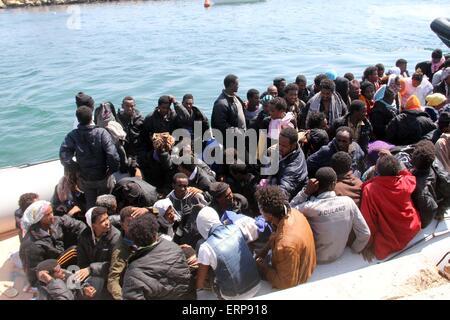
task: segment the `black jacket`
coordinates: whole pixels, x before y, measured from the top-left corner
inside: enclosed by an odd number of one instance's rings
[[[88,227],[79,235],[77,251],[78,255],[78,267],[83,268],[90,267],[91,273],[90,275],[104,278],[106,280],[108,273],[113,249],[120,240],[120,233],[116,228],[112,226],[109,232],[103,236],[94,244],[92,229]]]
[[[438,206],[436,192],[436,181],[437,179],[434,170],[431,168],[427,170],[415,170],[413,173],[416,178],[416,187],[411,197],[413,201],[414,205],[419,212],[421,220],[421,224],[422,228],[427,227],[433,219],[437,212]]]
[[[144,122],[144,118],[136,108],[135,112],[133,116],[134,117],[130,117],[123,112],[122,108],[118,113],[118,118],[123,128],[126,133],[126,140],[124,148],[128,156],[136,156],[138,152],[141,148],[141,142],[140,137]]]
[[[191,136],[192,134],[193,136],[194,124],[195,121],[201,121],[202,127],[201,125],[202,130],[201,131],[202,136],[207,129],[209,129],[209,122],[207,117],[202,113],[198,107],[192,105],[192,113],[189,113],[187,109],[181,104],[177,102],[174,105],[176,116],[177,128],[183,128],[188,130],[192,130]]]
[[[55,222],[51,227],[51,232],[49,233],[41,228],[39,223],[32,225],[24,237],[20,247],[19,253],[24,267],[25,272],[31,285],[35,285],[37,280],[35,270],[36,266],[41,262],[48,259],[58,259],[63,252],[70,247],[77,244],[77,238],[87,226],[82,222],[74,219],[67,215],[60,217],[55,217]]]
[[[193,179],[189,181],[189,186],[195,187],[203,191],[208,192],[210,187],[211,183],[216,182],[216,181],[213,177],[209,175],[201,168],[197,166],[197,172]]]
[[[151,300],[162,299],[166,300],[171,299],[195,299],[195,292],[194,283],[184,254],[180,247],[174,243],[161,238],[156,244],[151,246],[140,249],[129,258],[128,263],[128,267],[124,277],[123,290],[123,296],[124,300]]]
[[[361,126],[361,130],[360,131],[358,140],[356,141],[364,152],[366,155],[368,151],[368,145],[371,139],[373,130],[372,127],[371,123],[366,118],[363,120],[364,126]],[[346,115],[335,120],[331,129],[330,138],[334,138],[336,131],[339,127],[346,126],[348,126],[350,114],[346,114]]]
[[[417,143],[419,141],[431,131],[437,128],[426,112],[415,110],[405,110],[390,121],[386,131],[386,137],[387,141],[395,145],[408,145]]]
[[[104,128],[100,128],[93,125],[79,125],[77,129],[72,130],[65,138],[60,148],[60,158],[62,165],[70,170],[79,168],[80,172],[82,178],[89,181],[102,180],[106,177],[108,172],[112,173],[118,170],[120,162],[119,155],[110,135]],[[75,154],[77,162],[72,159]]]
[[[163,118],[159,112],[158,106],[156,107],[153,113],[150,114],[145,117],[141,133],[141,141],[142,145],[147,151],[153,149],[152,141],[151,138],[154,133],[159,133],[168,132],[171,134],[177,128],[176,117],[176,113],[170,108],[167,117]]]
[[[158,199],[156,188],[150,184],[143,180],[135,177],[126,177],[119,180],[116,184],[112,192],[112,194],[116,197],[119,209],[129,205],[139,207],[151,207]],[[130,185],[133,187],[130,189]]]
[[[38,300],[74,300],[75,298],[74,292],[67,287],[66,281],[59,279],[52,279],[47,285],[39,281],[38,290]]]
[[[339,151],[335,139],[334,139],[327,145],[323,146],[316,152],[309,156],[307,160],[308,174],[310,178],[314,178],[315,175],[318,169],[322,167],[330,166],[331,162],[331,158],[335,153]],[[350,155],[352,158],[352,164],[351,168],[355,173],[358,172],[361,174],[365,171],[364,160],[364,153],[358,144],[353,141],[349,148],[350,150]]]
[[[376,140],[381,140],[385,141],[386,137],[386,130],[389,123],[397,114],[395,111],[388,108],[381,102],[377,101],[371,111],[369,118],[373,128],[373,133]]]
[[[283,159],[280,159],[279,164],[279,168],[277,174],[270,176],[270,185],[277,185],[285,191],[290,201],[305,185],[307,181],[308,177],[308,173],[307,166],[304,155],[302,150],[299,145],[297,149],[292,152]]]
[[[236,104],[234,103],[234,99],[225,94],[224,90],[221,95],[217,98],[214,104],[212,113],[211,118],[211,127],[220,131],[221,131],[225,141],[225,137],[226,129],[234,127],[237,128],[239,127],[238,122],[238,110]],[[236,97],[244,109],[245,103],[237,96]]]

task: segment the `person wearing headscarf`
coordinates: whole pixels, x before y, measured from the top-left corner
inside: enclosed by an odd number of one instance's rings
[[[108,214],[107,209],[102,207],[94,207],[89,209],[85,216],[88,227],[80,235],[78,241],[78,265],[81,269],[76,274],[77,279],[82,282],[86,280],[96,289],[96,293],[94,299],[106,298],[110,297],[109,292],[106,291],[106,281],[111,260],[113,249],[120,241],[120,233],[115,227],[111,225]]]
[[[386,130],[387,126],[392,119],[397,115],[397,109],[395,105],[395,95],[394,91],[389,88],[388,85],[384,85],[376,92],[374,97],[375,103],[369,118],[373,128],[373,133],[376,139],[380,140],[384,140],[386,135]]]
[[[199,232],[205,241],[200,245],[198,256],[199,268],[197,274],[196,286],[200,298],[205,285],[205,281],[210,267],[214,271],[216,284],[218,289],[216,293],[220,298],[228,300],[235,299],[248,299],[256,295],[260,287],[260,276],[252,253],[248,246],[247,242],[252,242],[258,238],[258,228],[253,219],[248,217],[243,217],[235,221],[231,224],[222,224],[218,214],[212,207],[204,207],[198,214],[196,221]]]
[[[175,209],[172,202],[169,198],[165,198],[155,202],[154,206],[158,211],[158,222],[160,226],[159,231],[163,237],[170,241],[172,240],[174,235],[173,226],[174,223],[181,220],[181,216]]]
[[[416,143],[430,132],[437,128],[427,113],[421,110],[420,100],[413,95],[408,100],[405,106],[405,110],[390,121],[386,130],[386,141],[396,145],[407,145]]]
[[[62,176],[55,188],[55,190],[51,200],[53,208],[55,208],[55,214],[60,216],[66,214],[73,216],[80,214],[84,214],[85,210],[86,201],[83,192],[79,188],[77,184],[77,178],[76,173],[70,172],[65,172],[63,178]]]
[[[30,285],[34,286],[37,282],[35,268],[41,262],[47,259],[58,259],[61,265],[68,265],[76,261],[77,251],[73,249],[78,237],[86,227],[84,223],[74,219],[67,215],[60,217],[54,217],[51,203],[45,200],[38,200],[29,205],[25,211],[21,221],[21,225],[24,235],[23,240],[20,246],[19,254],[29,281]]]
[[[433,121],[437,121],[437,119],[442,112],[449,112],[450,110],[450,103],[447,102],[447,98],[442,94],[438,93],[433,93],[435,94],[431,94],[426,97],[427,105],[425,109],[426,112],[429,113]]]

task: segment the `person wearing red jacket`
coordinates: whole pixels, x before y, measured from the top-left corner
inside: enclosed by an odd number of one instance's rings
[[[368,245],[363,252],[364,258],[370,262],[374,256],[380,260],[384,259],[391,254],[404,248],[414,237],[421,229],[420,217],[411,199],[411,195],[415,189],[416,185],[416,178],[406,169],[402,169],[398,160],[393,156],[389,154],[382,154],[378,160],[376,166],[377,176],[364,183],[362,187],[362,192],[361,211],[370,229],[372,235]]]

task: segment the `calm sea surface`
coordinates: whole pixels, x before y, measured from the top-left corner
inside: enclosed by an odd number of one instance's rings
[[[449,0],[403,0],[390,3],[377,0],[342,0],[338,1],[316,0],[270,0],[253,3],[214,6],[206,11],[203,7],[203,0],[180,1],[157,1],[139,2],[129,1],[117,3],[4,10],[0,14],[0,167],[34,162],[58,157],[59,146],[66,133],[72,129],[75,108],[74,95],[80,90],[92,95],[97,103],[108,100],[118,106],[125,95],[135,96],[140,111],[146,114],[153,110],[159,95],[172,94],[179,99],[186,92],[194,94],[196,102],[209,116],[215,99],[221,90],[224,76],[230,72],[239,75],[241,84],[239,94],[244,97],[247,90],[253,87],[263,91],[275,76],[283,76],[292,82],[300,72],[311,82],[316,74],[333,67],[341,75],[351,71],[359,78],[366,66],[381,62],[389,69],[398,57],[408,59],[410,71],[417,62],[428,59],[432,50],[438,48],[449,51],[429,28],[430,21],[439,16],[450,17]]]

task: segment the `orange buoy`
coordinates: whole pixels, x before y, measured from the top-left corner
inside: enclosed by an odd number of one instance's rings
[[[211,4],[210,0],[205,0],[204,2],[204,6],[205,8],[209,8],[211,5]]]

